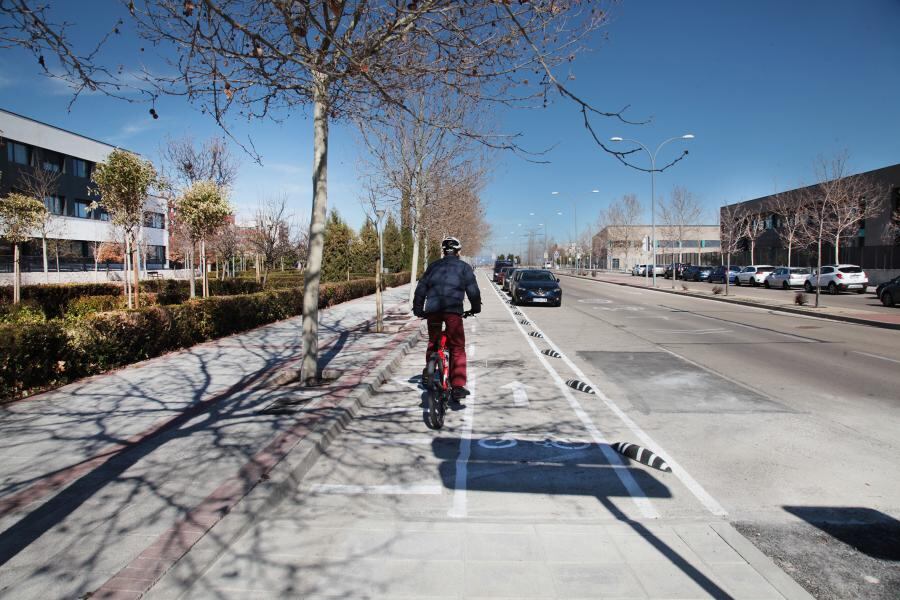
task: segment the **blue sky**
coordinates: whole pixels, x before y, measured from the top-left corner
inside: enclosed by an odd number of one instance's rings
[[[697,138],[686,144],[690,157],[657,177],[657,199],[679,184],[693,192],[707,209],[706,221],[713,222],[717,206],[812,182],[815,157],[848,150],[853,171],[863,171],[900,162],[900,34],[900,3],[896,0],[861,0],[851,3],[826,0],[699,1],[629,0],[613,6],[612,19],[592,48],[572,65],[571,89],[604,110],[630,105],[628,115],[635,119],[653,118],[650,124],[629,127],[609,119],[594,120],[602,137],[633,137],[652,147],[668,137],[692,132]],[[573,200],[576,206],[579,227],[584,229],[611,200],[635,192],[649,211],[650,175],[630,170],[600,150],[588,136],[575,106],[559,99],[546,110],[501,112],[494,116],[504,130],[524,133],[523,144],[532,149],[554,148],[545,157],[550,164],[532,164],[510,154],[495,155],[490,182],[484,194],[497,252],[521,244],[521,231],[547,221],[551,236],[563,240],[573,233]],[[95,95],[82,96],[67,113],[70,93],[58,83],[40,76],[29,54],[5,49],[0,64],[0,107],[155,157],[164,137],[190,134],[199,139],[218,133],[213,121],[178,98],[165,98],[158,104],[159,120],[150,119],[147,105],[126,103]],[[259,198],[285,192],[297,216],[307,220],[311,199],[312,124],[308,112],[298,111],[283,122],[235,123],[238,136],[250,135],[263,158],[263,167],[244,156],[233,199],[240,212],[248,215]],[[359,200],[357,143],[351,129],[336,123],[332,128],[329,161],[329,201],[356,227],[365,219]],[[75,39],[90,39],[122,9],[118,3],[94,0],[81,3],[69,19],[79,24]],[[136,56],[136,44],[124,35],[111,49]],[[666,162],[681,152],[678,142],[663,149],[659,161]],[[147,53],[141,54],[152,68],[165,69]]]

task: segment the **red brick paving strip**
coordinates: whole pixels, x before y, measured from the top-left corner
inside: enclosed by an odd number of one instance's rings
[[[279,462],[327,416],[310,415],[276,438],[242,467],[236,475],[228,479],[172,527],[159,536],[157,540],[93,593],[90,597],[105,600],[136,600],[149,590],[158,579],[182,557],[217,523]],[[409,333],[410,329],[403,328],[375,356],[355,370],[345,375],[346,379],[336,391],[329,395],[329,401],[318,408],[337,408],[342,400],[348,396],[363,379],[384,357],[404,340]]]

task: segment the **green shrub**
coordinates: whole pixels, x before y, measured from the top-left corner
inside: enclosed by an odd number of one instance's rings
[[[122,295],[103,295],[101,296],[87,296],[75,299],[70,302],[65,315],[68,320],[77,319],[92,313],[124,309],[127,301]]]
[[[32,301],[24,301],[17,304],[0,304],[0,323],[17,324],[23,324],[42,323],[46,321],[44,313],[37,304]]]
[[[32,390],[43,389],[160,355],[166,352],[251,329],[302,313],[302,288],[272,290],[253,294],[212,297],[185,301],[181,304],[149,306],[153,294],[142,295],[142,308],[134,310],[106,310],[119,296],[101,296],[72,301],[70,313],[79,317],[65,320],[57,319],[43,323],[30,323],[24,326],[0,325],[0,398],[10,398]],[[346,282],[321,284],[319,307],[323,308],[373,293],[375,289],[374,278]],[[408,274],[393,274],[385,281],[389,286],[408,281]],[[167,284],[157,284],[157,294],[161,299],[170,289]]]
[[[115,283],[90,283],[86,284],[63,284],[31,285],[22,287],[22,300],[32,300],[40,307],[47,319],[52,319],[64,315],[70,302],[74,299],[86,296],[94,296],[122,294],[122,285]],[[12,299],[12,291],[10,287],[0,287],[0,301],[10,303]]]
[[[17,324],[0,324],[0,398],[11,398],[26,390],[45,388],[64,383],[69,379],[66,369],[70,359],[70,353],[67,335],[60,320],[41,323]]]

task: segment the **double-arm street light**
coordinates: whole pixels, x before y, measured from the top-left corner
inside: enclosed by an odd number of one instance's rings
[[[673,137],[666,140],[659,144],[653,153],[644,145],[636,140],[619,137],[612,137],[609,141],[616,142],[630,142],[636,144],[646,152],[650,159],[651,167],[649,171],[651,176],[651,241],[652,263],[651,267],[653,272],[652,277],[652,283],[655,288],[656,284],[656,252],[655,221],[655,186],[656,158],[661,148],[670,142],[677,140],[691,140],[695,137],[692,133],[679,136]],[[688,154],[685,149],[684,154]],[[673,278],[674,276],[674,266],[673,268]]]
[[[572,198],[574,234],[573,243],[573,248],[576,252],[576,256],[575,269],[578,265],[577,260],[577,251],[579,244],[578,237],[579,239],[579,233],[577,225],[577,210],[576,199]],[[589,252],[590,259],[592,263],[592,254],[593,244],[591,240],[591,248]],[[600,190],[592,188],[591,193],[597,194]],[[552,191],[550,195],[559,195],[560,191]],[[590,228],[589,233],[590,235]]]

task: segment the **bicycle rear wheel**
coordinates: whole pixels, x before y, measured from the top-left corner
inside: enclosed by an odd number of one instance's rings
[[[445,410],[443,401],[444,391],[442,387],[442,376],[443,368],[439,356],[436,355],[427,362],[427,370],[429,382],[426,393],[427,399],[427,424],[430,429],[440,429],[443,427]]]

